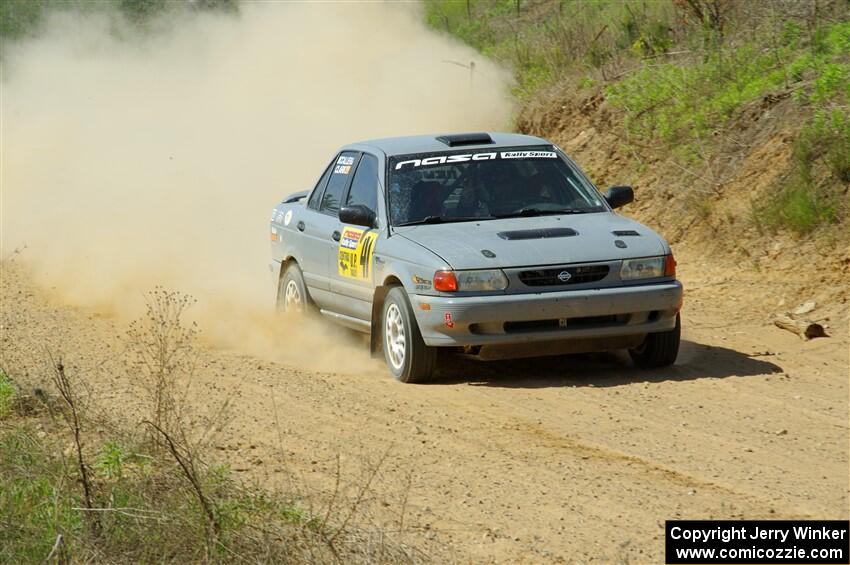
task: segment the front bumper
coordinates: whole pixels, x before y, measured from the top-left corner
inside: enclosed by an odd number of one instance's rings
[[[428,346],[469,346],[499,344],[512,344],[579,339],[630,336],[667,331],[675,328],[675,320],[682,303],[683,290],[680,281],[666,281],[660,283],[568,291],[482,296],[436,296],[414,295],[410,297],[424,341]]]

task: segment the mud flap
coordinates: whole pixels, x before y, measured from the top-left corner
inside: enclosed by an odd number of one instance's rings
[[[378,286],[375,290],[372,305],[370,337],[370,354],[372,358],[382,357],[382,351],[380,335],[381,335],[381,330],[380,326],[384,301],[391,287],[385,286]]]

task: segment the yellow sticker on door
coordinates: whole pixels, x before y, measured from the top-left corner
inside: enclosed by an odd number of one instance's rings
[[[376,232],[345,226],[342,231],[338,252],[338,272],[340,276],[358,280],[369,281],[372,277],[372,264],[375,242],[378,236]]]

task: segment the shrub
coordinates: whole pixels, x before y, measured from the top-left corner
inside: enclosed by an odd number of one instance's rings
[[[842,210],[842,195],[836,187],[850,182],[850,117],[846,111],[835,109],[830,112],[818,112],[814,117],[801,131],[794,143],[792,172],[781,186],[775,198],[765,205],[754,210],[756,223],[774,229],[785,227],[798,234],[805,234],[824,224],[828,224],[840,220],[847,210]],[[820,161],[838,182],[817,178],[813,171]]]
[[[297,563],[332,562],[372,562],[407,563],[420,555],[388,539],[387,530],[356,524],[352,519],[365,497],[372,497],[371,483],[381,464],[377,464],[352,504],[340,494],[316,515],[290,497],[241,484],[224,465],[207,464],[177,443],[176,455],[148,442],[137,443],[143,434],[123,434],[119,428],[106,441],[96,442],[85,411],[78,413],[84,425],[64,426],[43,408],[51,404],[46,402],[24,413],[14,412],[0,429],[0,563],[91,562],[274,562]],[[56,388],[69,408],[77,405],[75,376],[57,368],[63,378]],[[84,490],[78,469],[94,461]],[[0,372],[1,390],[14,390],[5,373]],[[66,449],[69,444],[84,447],[82,455],[75,449]],[[214,533],[210,527],[210,511],[216,526]],[[75,437],[76,432],[86,434],[85,441]],[[89,451],[85,446],[97,443],[99,447]],[[93,514],[98,527],[91,527]]]

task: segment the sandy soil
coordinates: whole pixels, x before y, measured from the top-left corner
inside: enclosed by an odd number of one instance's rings
[[[781,278],[754,271],[725,272],[702,262],[699,248],[679,248],[680,276],[687,288],[683,314],[684,344],[674,368],[645,372],[632,367],[624,355],[576,356],[494,364],[455,361],[438,383],[421,386],[397,384],[375,365],[340,373],[319,372],[205,346],[190,398],[194,405],[213,407],[229,397],[234,419],[218,441],[216,458],[226,460],[240,474],[270,487],[285,487],[291,479],[311,492],[331,493],[337,477],[337,455],[344,483],[356,484],[362,463],[388,454],[377,482],[379,518],[389,524],[398,522],[401,500],[408,491],[404,537],[411,544],[437,543],[448,556],[460,561],[660,562],[663,557],[663,523],[669,518],[848,518],[848,329],[846,288],[841,301],[819,306],[810,316],[824,320],[831,337],[806,342],[770,325],[770,312],[796,306],[784,303]],[[47,289],[36,288],[22,265],[7,261],[2,264],[2,366],[19,380],[35,387],[45,374],[45,348],[62,353],[71,369],[86,375],[97,402],[131,418],[139,403],[133,377],[121,369],[124,325],[104,315],[58,304]]]

